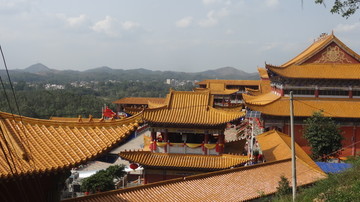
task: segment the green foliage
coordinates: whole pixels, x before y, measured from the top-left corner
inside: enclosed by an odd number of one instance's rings
[[[124,165],[118,166],[120,165],[109,166],[106,170],[101,170],[99,171],[95,174],[87,178],[83,179],[81,185],[81,189],[84,191],[88,191],[92,193],[99,192],[107,191],[115,189],[115,186],[113,180],[117,178],[119,178],[125,175],[126,173],[124,170]]]
[[[65,84],[65,89],[47,90],[44,89],[44,84],[35,84],[31,85],[21,82],[14,84],[15,94],[20,111],[19,113],[15,104],[15,100],[8,84],[6,84],[6,93],[9,100],[10,106],[6,99],[0,99],[0,111],[9,112],[35,118],[42,118],[47,119],[52,116],[67,117],[76,117],[79,115],[86,117],[91,114],[96,118],[101,118],[101,108],[106,104],[115,111],[115,106],[110,103],[116,100],[125,97],[164,97],[169,91],[169,85],[166,85],[159,81],[143,82],[124,81],[115,83],[107,82],[94,82],[85,87],[74,87],[69,84]],[[185,85],[183,90],[190,90],[194,86]],[[5,98],[5,94],[2,89],[0,92],[0,97]]]
[[[354,14],[359,8],[360,4],[360,0],[335,0],[330,12],[333,13],[341,14],[342,16],[347,18]],[[315,0],[315,3],[320,4],[325,4],[324,0]]]
[[[277,193],[278,196],[284,196],[291,193],[292,192],[292,188],[290,187],[290,183],[288,179],[284,176],[283,175],[280,177],[280,181],[278,182]]]
[[[337,125],[332,119],[328,117],[324,117],[321,112],[315,112],[313,115],[304,121],[306,125],[304,133],[304,137],[308,142],[311,147],[313,159],[318,159],[322,158],[324,160],[329,157],[336,157],[339,155],[339,151],[342,147],[341,140],[342,142],[343,138]]]

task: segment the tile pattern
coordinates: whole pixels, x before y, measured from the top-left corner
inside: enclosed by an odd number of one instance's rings
[[[237,168],[197,175],[154,183],[132,188],[108,192],[67,200],[65,201],[92,202],[100,201],[104,202],[111,201],[164,201],[166,202],[175,201],[245,201],[258,198],[264,195],[272,194],[276,192],[276,188],[280,180],[280,176],[284,176],[291,181],[291,159],[278,161]],[[312,183],[327,176],[315,171],[302,161],[297,161],[297,185],[300,186]]]
[[[154,103],[163,103],[165,100],[165,98],[161,98],[147,97],[127,97],[125,98],[124,98],[117,100],[112,103],[117,104],[132,104],[145,105],[149,103],[149,102]]]
[[[206,85],[213,83],[218,83],[228,85],[237,85],[241,86],[254,85],[259,85],[260,81],[258,80],[221,80],[216,79],[214,80],[205,80],[195,83],[198,85],[208,84]]]
[[[270,65],[267,65],[267,68],[275,73],[284,77],[291,78],[295,78],[318,79],[360,79],[360,64],[318,64],[310,63],[312,64],[296,65],[292,65],[286,68],[282,68]]]
[[[185,154],[175,154],[159,153],[155,153],[148,151],[127,151],[119,153],[120,157],[127,160],[131,162],[135,162],[145,167],[168,168],[174,168],[204,170],[217,170],[229,168],[238,166],[249,161],[249,158],[246,156],[226,154],[220,155],[207,155]]]
[[[194,125],[204,127],[219,127],[231,121],[239,118],[245,115],[245,112],[227,111],[216,109],[212,107],[213,100],[211,95],[210,95],[209,91],[201,92],[177,91],[171,90],[167,97],[165,102],[166,106],[158,108],[148,109],[143,110],[143,116],[146,121],[153,125],[164,126],[189,127]],[[134,114],[139,112],[139,110],[128,108],[125,110],[129,113]]]
[[[338,98],[308,98],[294,97],[294,116],[302,117],[306,117],[310,116],[317,111],[322,110],[324,116],[336,118],[360,118],[360,99]],[[281,98],[269,103],[255,103],[250,101],[248,102],[244,96],[247,107],[254,111],[260,111],[264,114],[278,116],[289,116],[290,112],[289,99],[288,97],[281,97]]]
[[[98,156],[109,150],[118,143],[124,140],[133,131],[137,128],[142,121],[141,114],[125,119],[108,122],[87,122],[67,121],[67,122],[47,120],[36,119],[0,112],[0,142],[2,147],[0,153],[0,179],[37,174],[43,174],[74,167]]]
[[[291,140],[290,136],[275,130],[272,130],[259,135],[255,137],[257,139],[263,154],[266,161],[273,161],[282,160],[286,159],[291,158]],[[297,159],[302,161],[310,167],[319,173],[324,174],[320,167],[315,163],[297,143],[295,143],[295,155]]]

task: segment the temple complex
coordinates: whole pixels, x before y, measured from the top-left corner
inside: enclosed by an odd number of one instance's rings
[[[193,89],[196,91],[203,91],[210,90],[210,94],[214,96],[214,106],[234,106],[238,105],[242,103],[242,93],[246,93],[246,89],[259,90],[260,84],[260,80],[206,80],[195,83],[200,87]]]
[[[124,110],[124,108],[146,108],[150,105],[163,104],[165,100],[165,98],[144,97],[127,97],[115,101],[112,103],[116,104],[117,108],[116,111],[119,112],[123,112]]]
[[[70,176],[70,170],[88,161],[96,158],[110,150],[119,143],[124,140],[142,123],[142,119],[141,115],[136,115],[126,119],[109,121],[88,119],[88,121],[62,121],[44,120],[24,117],[16,115],[0,112],[0,141],[1,145],[0,158],[0,197],[1,201],[17,202],[20,201],[60,201],[60,192],[64,185],[65,179]]]
[[[360,56],[348,47],[333,34],[322,34],[317,40],[301,53],[294,58],[280,66],[266,64],[266,68],[270,81],[270,92],[259,93],[255,91],[243,96],[246,105],[250,110],[261,112],[264,123],[266,129],[276,128],[287,134],[290,134],[289,121],[290,108],[289,103],[289,94],[292,90],[294,97],[295,133],[296,141],[305,151],[310,152],[306,141],[302,136],[303,132],[304,120],[312,115],[314,112],[321,111],[324,116],[330,117],[340,124],[340,129],[344,137],[343,144],[344,149],[342,156],[356,155],[360,150],[360,146],[358,142],[360,139],[360,127],[359,123],[360,113]]]
[[[217,171],[158,182],[136,187],[123,189],[66,200],[68,202],[82,202],[133,201],[231,201],[248,201],[277,193],[278,183],[282,175],[291,181],[292,177],[291,168],[291,149],[289,136],[275,130],[271,130],[258,136],[260,146],[267,162],[259,164]],[[302,150],[300,146],[296,145],[297,184],[297,186],[304,186],[312,184],[317,181],[323,179],[327,176],[306,153]]]
[[[242,165],[248,161],[248,157],[239,155],[227,155],[223,154],[225,150],[225,138],[224,131],[227,123],[237,121],[245,115],[245,112],[239,111],[227,111],[213,108],[213,97],[209,90],[192,92],[188,91],[178,91],[170,90],[163,105],[155,108],[147,108],[142,112],[145,121],[150,127],[151,134],[150,151],[128,151],[119,153],[121,157],[131,162],[137,163],[145,168],[145,183],[185,176],[199,172],[223,169]],[[129,108],[125,112],[136,114],[139,109]]]

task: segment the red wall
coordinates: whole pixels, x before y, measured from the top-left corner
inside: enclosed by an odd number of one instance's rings
[[[342,143],[344,149],[342,152],[341,156],[343,157],[356,155],[360,155],[360,143],[353,145],[356,141],[360,141],[360,127],[348,126],[344,126],[340,127],[340,129],[344,138],[344,139]],[[303,125],[295,125],[294,127],[295,139],[296,143],[303,148],[306,153],[311,154],[311,148],[307,145],[307,141],[303,137]],[[285,124],[285,125],[282,132],[286,134],[290,135],[290,129],[289,125]]]

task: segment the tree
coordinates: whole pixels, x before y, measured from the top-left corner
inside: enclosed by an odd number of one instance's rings
[[[329,117],[324,117],[321,112],[314,112],[314,114],[303,122],[306,124],[304,133],[304,137],[308,142],[311,147],[313,159],[317,159],[322,158],[322,160],[326,160],[330,156],[336,157],[339,155],[339,151],[342,147],[341,140],[342,142],[343,138],[341,134],[337,124]]]
[[[359,8],[360,6],[360,0],[335,0],[333,7],[332,5],[331,13],[335,13],[343,15],[341,16],[347,18],[354,14]],[[324,0],[315,0],[315,3],[320,4],[325,4]]]
[[[284,176],[283,175],[280,177],[280,181],[278,183],[278,187],[276,187],[277,189],[277,195],[280,196],[284,196],[291,193],[292,192],[292,188],[290,187],[290,183],[288,179]]]
[[[126,173],[124,170],[124,165],[115,165],[109,167],[105,170],[101,170],[89,177],[82,180],[81,189],[84,191],[91,192],[91,193],[107,191],[115,189],[115,185],[113,180],[117,178],[117,179],[125,175]]]

